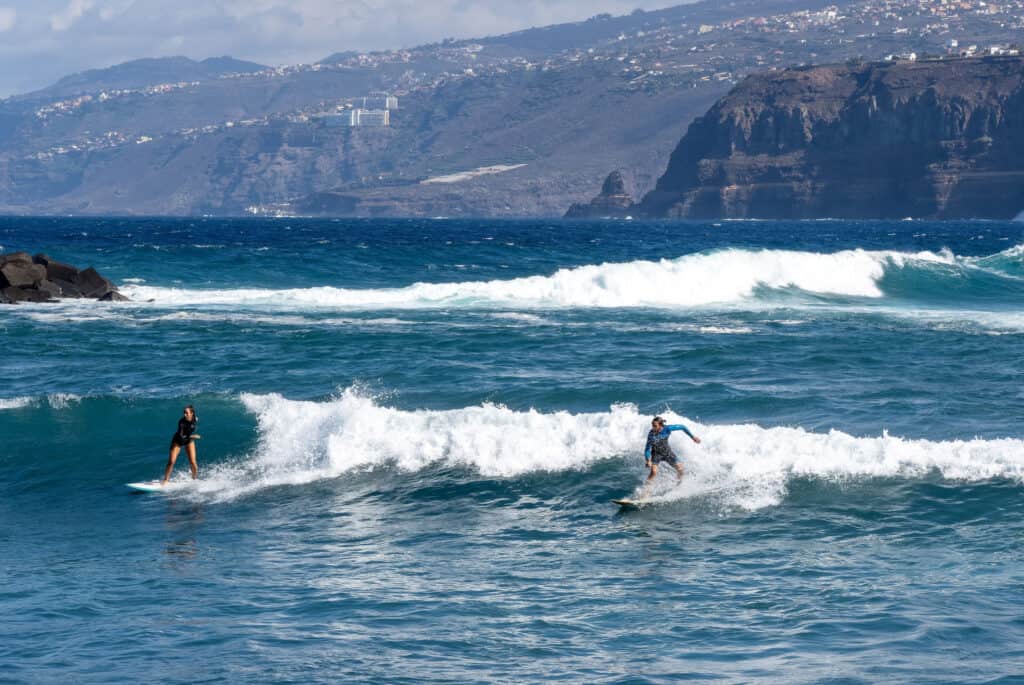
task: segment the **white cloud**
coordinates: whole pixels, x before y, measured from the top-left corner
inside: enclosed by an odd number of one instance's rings
[[[99,8],[99,17],[105,22],[109,22],[125,12],[134,4],[135,0],[106,0]]]
[[[63,32],[71,28],[82,16],[86,12],[94,6],[94,0],[70,0],[68,6],[62,11],[50,16],[50,25],[53,31]]]
[[[17,12],[14,8],[8,7],[0,7],[0,33],[10,30],[15,24],[17,20]]]

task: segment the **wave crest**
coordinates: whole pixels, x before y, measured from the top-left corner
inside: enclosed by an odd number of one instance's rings
[[[70,406],[78,403],[82,400],[82,396],[71,393],[51,393],[43,398],[31,397],[19,397],[0,399],[0,410],[9,410],[36,407],[43,401],[51,408],[55,410],[61,410],[66,409]]]
[[[274,473],[301,481],[340,474],[353,469],[388,464],[406,471],[417,471],[437,463],[473,468],[484,476],[509,477],[535,471],[560,471],[583,468],[597,460],[624,453],[644,438],[645,429],[632,405],[618,405],[607,412],[575,415],[565,411],[546,413],[535,411],[517,412],[494,403],[454,410],[427,410],[405,411],[383,406],[353,390],[346,390],[338,399],[325,402],[288,400],[276,394],[240,396],[245,407],[257,416],[260,439],[257,451],[263,473]]]
[[[388,466],[411,473],[431,467],[463,467],[486,477],[507,478],[531,473],[585,470],[601,460],[630,459],[637,471],[635,485],[642,477],[642,450],[650,416],[640,415],[634,405],[614,405],[606,412],[587,413],[518,411],[492,404],[449,410],[402,410],[384,406],[350,389],[334,400],[321,402],[288,400],[277,394],[240,396],[245,407],[256,416],[260,437],[253,457],[243,468],[219,475],[215,466],[202,490],[227,498],[272,485],[297,484],[338,477],[348,472]],[[702,425],[671,412],[664,413],[670,421],[685,423],[703,439],[698,447],[679,435],[672,439],[688,470],[685,487],[661,493],[660,499],[676,499],[712,489],[729,504],[751,509],[780,503],[792,478],[835,480],[886,477],[913,478],[935,473],[952,480],[975,481],[1002,478],[1024,481],[1024,439],[930,441],[889,436],[856,437],[837,430],[817,434],[798,427],[765,428],[757,425]]]
[[[277,290],[253,288],[222,290],[194,290],[135,285],[124,286],[124,291],[135,301],[153,300],[158,305],[216,305],[366,308],[497,307],[691,307],[741,301],[755,296],[762,289],[796,289],[811,294],[873,298],[884,297],[879,284],[889,267],[902,267],[908,264],[956,264],[956,258],[950,253],[847,250],[830,254],[768,249],[752,250],[734,248],[687,255],[674,259],[600,264],[561,269],[548,276],[531,276],[505,280],[417,283],[406,287],[379,289],[345,289],[326,286]]]

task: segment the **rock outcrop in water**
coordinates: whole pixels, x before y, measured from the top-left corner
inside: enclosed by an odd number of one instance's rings
[[[634,203],[632,195],[627,188],[626,183],[621,171],[617,170],[609,174],[603,184],[600,194],[586,204],[580,203],[573,204],[565,214],[565,218],[592,218],[623,217],[629,214],[632,210]]]
[[[43,254],[32,256],[22,251],[0,256],[0,304],[15,304],[21,302],[44,302],[59,298],[89,298],[105,301],[127,301],[127,297],[119,293],[115,286],[91,267],[81,270],[70,265],[58,262]]]
[[[716,218],[1013,218],[1024,209],[1024,57],[988,57],[980,58],[865,64],[861,63],[789,69],[750,77],[690,125],[656,186],[631,213],[653,217]]]

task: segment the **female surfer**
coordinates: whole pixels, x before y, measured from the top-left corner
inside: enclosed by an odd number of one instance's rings
[[[202,437],[194,432],[198,421],[193,405],[189,405],[184,408],[182,419],[179,419],[177,431],[173,436],[170,445],[169,458],[161,485],[166,485],[170,477],[180,450],[184,446],[189,459],[192,478],[196,479],[198,475],[198,468],[196,458],[196,449],[194,441]]]

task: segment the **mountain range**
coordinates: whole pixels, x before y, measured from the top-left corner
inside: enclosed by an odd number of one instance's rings
[[[0,212],[29,214],[305,214],[372,216],[554,216],[594,195],[610,170],[617,169],[636,198],[654,189],[689,126],[750,74],[854,59],[988,50],[1011,44],[1021,29],[1019,2],[966,9],[936,0],[742,0],[705,2],[616,17],[601,14],[586,21],[469,40],[451,40],[410,49],[362,53],[341,51],[314,64],[267,67],[226,57],[197,61],[181,58],[147,59],[72,75],[47,88],[0,101]],[[350,126],[351,111],[390,94],[389,126]]]

